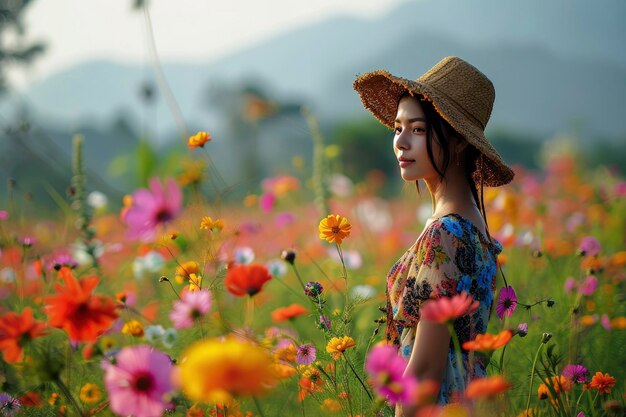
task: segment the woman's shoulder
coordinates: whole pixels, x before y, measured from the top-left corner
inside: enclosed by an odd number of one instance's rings
[[[479,243],[486,245],[496,255],[502,251],[502,244],[492,237],[488,238],[482,230],[477,226],[473,220],[460,214],[454,212],[439,216],[431,220],[427,225],[423,234],[423,237],[429,240],[435,239],[439,242],[442,239],[455,242],[455,246],[464,245],[475,245]]]

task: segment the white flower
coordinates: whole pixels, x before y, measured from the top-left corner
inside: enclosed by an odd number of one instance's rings
[[[108,203],[108,199],[106,195],[99,191],[94,191],[89,193],[87,197],[87,204],[93,208],[97,210],[97,209],[101,209],[106,207]]]
[[[353,192],[354,184],[352,180],[346,176],[341,174],[332,174],[329,179],[329,188],[331,192],[335,195],[339,197],[347,197],[351,196]]]
[[[351,295],[356,298],[366,299],[370,299],[375,297],[376,293],[376,291],[374,287],[370,285],[355,285],[351,290]]]
[[[266,265],[270,273],[273,277],[280,277],[284,276],[287,272],[288,269],[286,264],[284,261],[277,259],[273,259],[269,261],[268,261]]]
[[[234,257],[235,263],[244,265],[252,263],[255,257],[253,249],[249,247],[238,247],[234,249]]]
[[[178,333],[176,329],[172,328],[168,328],[165,332],[162,337],[162,341],[164,345],[168,348],[172,348],[177,340],[178,336]]]
[[[165,333],[165,329],[160,325],[149,325],[144,330],[144,337],[148,342],[153,344],[161,341]]]
[[[388,203],[379,198],[371,198],[361,202],[355,207],[354,212],[360,223],[366,226],[374,233],[381,233],[390,229],[393,223],[392,217],[388,207]]]

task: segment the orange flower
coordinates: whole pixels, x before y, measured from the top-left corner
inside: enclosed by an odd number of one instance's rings
[[[479,305],[479,300],[474,300],[467,292],[462,292],[452,297],[442,297],[438,299],[425,302],[421,310],[421,315],[424,319],[439,323],[445,323],[471,313],[477,309]]]
[[[249,265],[237,265],[228,268],[227,275],[224,283],[228,291],[235,296],[243,296],[247,295],[252,296],[260,292],[264,284],[271,279],[271,275],[265,266],[260,264],[253,264]]]
[[[465,391],[465,396],[469,399],[487,398],[492,397],[508,390],[512,386],[502,375],[475,379],[469,383]]]
[[[23,348],[27,342],[37,337],[42,336],[45,332],[44,328],[45,324],[34,320],[31,308],[28,307],[23,310],[21,315],[9,312],[0,318],[0,351],[2,351],[4,359],[7,363],[15,363],[21,361],[23,357]]]
[[[616,379],[609,374],[608,373],[604,374],[601,372],[597,372],[592,378],[589,384],[589,388],[593,389],[597,389],[600,394],[607,394],[611,392],[611,388],[615,385]]]
[[[290,306],[278,308],[273,311],[271,315],[274,322],[279,322],[293,319],[308,312],[308,310],[303,306],[299,304],[291,304]]]
[[[539,399],[544,399],[548,398],[552,401],[554,401],[552,395],[552,390],[558,397],[561,392],[567,392],[571,391],[573,384],[572,380],[562,375],[558,376],[554,376],[549,379],[546,379],[545,382],[540,385],[538,389],[538,395]],[[551,391],[550,386],[552,389]]]
[[[190,136],[188,139],[188,148],[191,149],[202,147],[209,141],[211,140],[211,136],[210,134],[206,132],[201,131],[194,135]]]
[[[318,227],[320,239],[323,239],[330,243],[336,242],[337,244],[341,244],[343,240],[350,235],[351,225],[345,217],[337,214],[332,214],[321,220]]]
[[[328,343],[326,349],[327,352],[332,354],[332,359],[337,360],[343,352],[349,348],[357,346],[355,342],[352,338],[348,336],[340,337],[333,337]]]
[[[512,337],[512,332],[507,329],[496,335],[490,334],[478,334],[474,340],[468,341],[462,344],[463,349],[470,351],[474,350],[483,351],[494,351],[506,345],[510,341]]]
[[[93,289],[97,286],[99,280],[96,276],[92,276],[78,280],[73,276],[71,268],[63,267],[59,272],[59,278],[66,283],[65,287],[59,283],[55,284],[56,295],[46,297],[44,309],[48,316],[48,323],[54,327],[61,328],[67,332],[70,338],[75,341],[95,341],[104,331],[108,329],[118,316],[116,312],[116,302],[110,297],[92,294]]]

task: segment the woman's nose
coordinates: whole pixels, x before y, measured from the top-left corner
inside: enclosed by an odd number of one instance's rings
[[[402,131],[394,137],[394,147],[397,149],[405,150],[409,149],[409,143],[406,137],[405,132],[406,131]]]

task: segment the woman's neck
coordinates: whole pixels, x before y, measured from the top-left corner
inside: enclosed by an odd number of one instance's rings
[[[463,212],[467,213],[476,210],[476,213],[481,214],[477,206],[466,178],[463,166],[450,165],[446,171],[445,176],[445,180],[440,179],[439,176],[425,180],[428,189],[431,195],[433,206],[433,217],[438,217],[441,215],[453,212]]]

